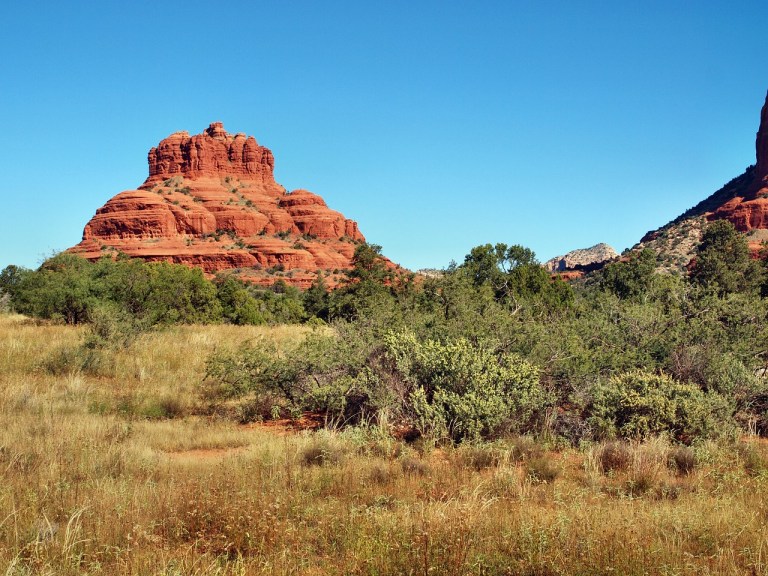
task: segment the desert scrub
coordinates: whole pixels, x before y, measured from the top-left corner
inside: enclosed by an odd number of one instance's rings
[[[464,338],[444,343],[432,340],[420,340],[411,332],[391,332],[384,337],[384,349],[398,375],[409,387],[407,401],[414,416],[416,425],[423,434],[438,437],[445,436],[455,441],[476,440],[487,437],[503,428],[524,429],[549,400],[539,381],[539,373],[536,367],[514,354],[498,354],[481,346],[474,345]]]
[[[343,438],[339,438],[335,433],[326,430],[322,430],[316,433],[308,435],[305,439],[305,443],[300,452],[299,458],[302,465],[309,466],[337,465],[343,462],[351,448],[349,442],[345,442]]]
[[[630,497],[634,498],[648,496],[660,499],[676,499],[684,492],[692,492],[696,489],[697,483],[694,477],[698,464],[695,451],[690,447],[672,444],[663,435],[642,441],[614,441],[604,442],[590,447],[585,451],[584,466],[587,484],[600,491],[620,497]]]
[[[557,452],[529,437],[500,439],[489,446],[506,454],[497,465],[476,467],[445,445],[422,450],[387,437],[380,429],[357,429],[331,434],[275,434],[258,425],[243,426],[215,417],[186,416],[159,420],[88,411],[94,399],[114,407],[128,394],[140,405],[144,398],[176,397],[188,410],[194,405],[205,369],[205,357],[216,348],[236,349],[244,341],[260,337],[289,348],[309,331],[298,327],[232,326],[183,326],[143,335],[128,349],[114,351],[114,375],[96,377],[82,372],[58,376],[39,368],[39,361],[58,346],[79,344],[84,328],[32,323],[20,317],[0,317],[0,530],[0,568],[8,575],[52,574],[70,576],[186,574],[228,576],[287,574],[559,574],[669,574],[768,575],[765,559],[768,476],[759,472],[766,448],[758,441],[746,443],[760,458],[739,454],[739,444],[694,443],[697,462],[689,474],[681,476],[668,464],[674,445],[653,440],[629,444],[631,452],[648,449],[645,472],[626,469],[606,475],[588,466],[591,450]],[[303,454],[317,443],[344,455],[336,462],[304,465]],[[560,472],[552,482],[534,481],[527,462],[540,456]],[[595,474],[595,485],[584,482],[587,467]]]
[[[714,392],[705,392],[693,384],[681,383],[662,373],[658,374],[636,370],[623,373],[600,382],[594,387],[591,422],[599,436],[641,439],[664,434],[677,441],[688,442],[696,438],[702,439],[710,437],[732,437],[736,428],[732,416],[733,409],[722,396]]]
[[[478,471],[486,469],[499,467],[510,459],[510,451],[503,443],[466,443],[453,450],[451,455],[456,462],[463,466],[466,466]]]

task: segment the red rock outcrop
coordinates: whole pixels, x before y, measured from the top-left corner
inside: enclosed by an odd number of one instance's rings
[[[768,94],[762,108],[760,125],[756,137],[756,162],[751,179],[746,186],[717,208],[707,214],[707,220],[724,219],[730,220],[739,231],[746,232],[757,229],[768,229]]]
[[[663,269],[685,271],[695,254],[696,247],[700,241],[706,222],[722,219],[732,222],[737,230],[748,234],[748,242],[754,258],[759,256],[763,241],[768,240],[768,94],[761,110],[761,118],[755,141],[756,153],[756,163],[718,190],[661,228],[648,232],[633,249],[648,247],[665,256]]]
[[[270,150],[243,134],[230,135],[219,122],[210,125],[202,134],[191,136],[186,132],[173,133],[148,153],[149,176],[139,188],[119,193],[102,206],[85,226],[82,241],[70,250],[91,259],[118,253],[153,261],[168,261],[200,267],[210,274],[229,269],[252,282],[269,285],[279,278],[301,287],[308,287],[320,271],[324,271],[330,285],[334,284],[339,272],[350,268],[356,244],[365,241],[356,223],[328,207],[322,198],[306,190],[288,191],[274,180],[274,158]]]

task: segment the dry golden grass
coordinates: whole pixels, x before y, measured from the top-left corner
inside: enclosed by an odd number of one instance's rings
[[[205,358],[217,346],[233,346],[257,336],[284,341],[303,336],[300,328],[183,327],[144,336],[129,349],[116,352],[111,375],[96,377],[77,372],[54,376],[42,366],[57,347],[77,345],[82,330],[59,326],[36,325],[19,316],[0,316],[0,567],[0,575],[93,575],[376,574],[461,575],[637,574],[768,575],[768,480],[766,447],[757,441],[738,449],[710,444],[696,448],[696,464],[685,474],[668,463],[687,459],[661,440],[619,448],[627,452],[616,467],[603,466],[605,446],[555,452],[533,447],[529,441],[514,438],[488,446],[418,451],[370,430],[279,436],[258,427],[242,427],[231,422],[191,415],[198,402]],[[177,401],[178,417],[167,419],[142,418],[142,410],[165,399]]]

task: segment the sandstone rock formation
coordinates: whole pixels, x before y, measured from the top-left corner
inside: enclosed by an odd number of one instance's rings
[[[618,253],[610,246],[604,243],[600,243],[589,248],[574,250],[563,256],[558,256],[547,261],[543,265],[549,272],[583,271],[587,272],[603,265],[607,262],[618,258]]]
[[[90,259],[122,253],[152,261],[168,261],[200,267],[209,274],[229,269],[243,278],[262,285],[272,284],[277,278],[301,287],[308,287],[321,270],[330,286],[335,285],[341,271],[349,269],[356,245],[365,241],[355,222],[328,207],[322,198],[306,190],[288,191],[273,179],[274,158],[270,150],[258,144],[254,137],[239,133],[231,136],[218,121],[212,124],[201,134],[191,136],[186,132],[175,132],[148,153],[149,176],[139,188],[119,193],[102,206],[85,226],[82,242],[69,250]]]
[[[736,191],[732,197],[707,216],[709,220],[724,219],[730,220],[739,231],[748,232],[754,229],[768,229],[768,94],[761,111],[761,121],[756,137],[756,164],[752,172],[751,181],[745,182],[745,188]]]
[[[768,94],[761,111],[761,121],[756,137],[756,164],[747,168],[744,173],[730,181],[722,188],[665,226],[647,233],[633,249],[647,247],[655,249],[662,257],[662,267],[672,270],[683,270],[692,257],[706,222],[721,219],[730,220],[739,231],[747,233],[751,248],[755,255],[760,250],[762,241],[768,239]]]

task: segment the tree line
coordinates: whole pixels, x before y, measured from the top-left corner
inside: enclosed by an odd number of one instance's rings
[[[726,221],[716,221],[706,229],[686,277],[657,273],[655,252],[648,250],[632,253],[577,282],[567,283],[543,270],[530,248],[491,243],[473,248],[460,264],[452,263],[436,278],[418,278],[389,267],[376,245],[358,245],[347,281],[329,292],[322,276],[304,293],[279,281],[270,289],[258,289],[224,275],[209,282],[197,268],[127,259],[87,261],[70,254],[58,254],[33,271],[9,265],[0,275],[0,287],[18,313],[70,323],[91,323],[90,349],[106,348],[110,342],[155,327],[178,323],[228,322],[238,324],[306,322],[331,325],[279,351],[265,342],[212,355],[201,391],[213,412],[236,401],[242,420],[320,409],[337,425],[384,424],[416,436],[460,442],[476,441],[510,433],[529,433],[571,443],[608,438],[642,438],[662,434],[677,442],[690,443],[706,438],[732,438],[745,431],[768,434],[768,384],[764,376],[768,346],[768,293],[764,259],[751,259],[746,239]]]

